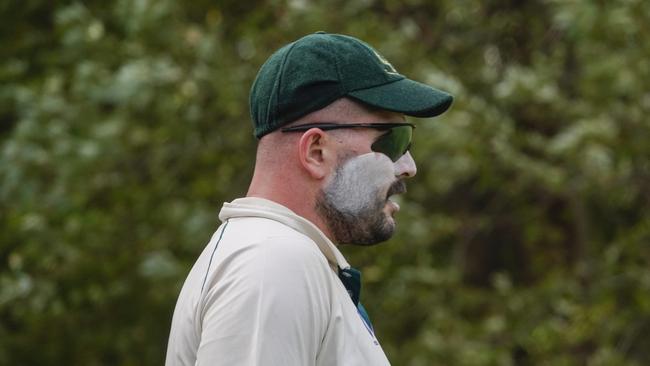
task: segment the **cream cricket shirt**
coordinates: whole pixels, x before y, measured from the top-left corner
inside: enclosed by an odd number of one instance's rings
[[[273,366],[346,365],[372,366],[390,364],[370,328],[364,322],[338,275],[338,268],[349,268],[348,264],[334,244],[313,224],[281,205],[259,198],[243,198],[224,204],[219,216],[223,223],[216,232],[192,268],[183,286],[174,312],[166,359],[166,366],[187,365],[269,365]]]

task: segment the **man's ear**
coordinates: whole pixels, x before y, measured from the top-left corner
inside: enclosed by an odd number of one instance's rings
[[[299,140],[299,159],[302,166],[311,177],[315,179],[322,179],[327,176],[331,163],[331,159],[336,155],[331,144],[332,140],[328,138],[328,134],[317,128],[312,128],[304,133]]]

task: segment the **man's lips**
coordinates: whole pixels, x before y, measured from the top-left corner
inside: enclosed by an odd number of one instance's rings
[[[387,193],[387,199],[391,196],[397,194],[401,194],[406,192],[406,185],[403,180],[397,180],[396,182],[391,185]]]

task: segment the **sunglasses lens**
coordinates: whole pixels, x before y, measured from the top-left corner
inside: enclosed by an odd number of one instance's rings
[[[392,127],[389,131],[381,136],[372,144],[371,149],[376,152],[382,153],[386,155],[394,162],[406,153],[410,146],[412,137],[412,127],[408,125]]]

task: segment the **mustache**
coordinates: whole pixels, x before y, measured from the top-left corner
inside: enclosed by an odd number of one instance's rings
[[[395,194],[401,194],[406,192],[407,191],[405,182],[402,179],[395,181],[390,187],[387,193],[387,197],[389,197]]]

